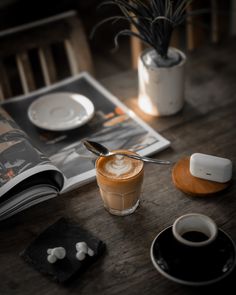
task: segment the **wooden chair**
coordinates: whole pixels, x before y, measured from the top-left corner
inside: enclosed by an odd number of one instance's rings
[[[21,94],[25,94],[40,87],[51,84],[66,77],[74,75],[82,71],[87,71],[93,75],[93,66],[90,51],[82,24],[76,12],[77,11],[70,11],[27,24],[5,30],[0,32],[0,98],[1,100]]]
[[[208,4],[210,11],[209,15],[210,21],[209,27],[210,35],[208,38],[207,30],[199,24],[203,23],[203,19],[202,21],[203,16],[194,17],[190,17],[187,19],[186,28],[186,46],[187,50],[191,51],[205,43],[205,40],[210,39],[212,43],[218,43],[220,39],[220,31],[219,24],[220,26],[219,11],[220,11],[219,6],[219,0],[208,0]],[[197,10],[199,3],[200,2],[193,2],[195,3],[191,3],[186,10],[190,13],[196,8]],[[202,2],[206,4],[207,2],[206,3],[202,1]],[[193,22],[197,22],[196,24]]]

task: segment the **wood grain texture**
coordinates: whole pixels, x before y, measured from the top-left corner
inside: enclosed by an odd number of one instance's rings
[[[153,240],[160,231],[173,223],[175,219],[183,214],[194,212],[209,215],[236,243],[236,222],[235,173],[233,173],[233,185],[222,193],[208,198],[193,198],[178,190],[173,184],[171,178],[171,167],[147,164],[145,168],[145,173],[142,197],[140,206],[134,214],[125,217],[111,216],[103,207],[97,185],[95,181],[61,197],[55,198],[24,211],[5,221],[0,223],[1,242],[0,247],[0,294],[9,295],[36,295],[99,294],[103,295],[122,294],[130,295],[143,294],[173,295],[224,294],[230,295],[236,293],[235,272],[224,281],[216,285],[202,288],[192,288],[179,285],[169,281],[158,273],[153,266],[150,259],[150,247]],[[236,42],[232,41],[228,45],[216,47],[203,48],[188,56],[186,88],[186,104],[183,110],[173,117],[157,118],[143,114],[137,107],[137,72],[124,73],[100,82],[121,99],[154,128],[171,141],[171,147],[153,157],[167,159],[174,162],[195,152],[211,154],[231,159],[235,166],[236,160],[236,155],[235,151],[236,141],[235,115],[236,111],[236,68],[233,62],[236,58]],[[19,253],[26,248],[28,244],[46,228],[60,217],[65,217],[76,222],[106,243],[107,251],[103,258],[96,262],[92,267],[69,286],[63,287],[51,282],[28,265],[19,257]]]
[[[181,159],[174,165],[174,166],[172,170],[172,180],[175,186],[180,190],[185,193],[190,195],[191,196],[197,196],[201,197],[216,194],[223,191],[224,190],[229,187],[230,183],[230,182],[225,183],[221,183],[210,181],[192,176],[189,169],[190,163],[190,157],[186,157]]]

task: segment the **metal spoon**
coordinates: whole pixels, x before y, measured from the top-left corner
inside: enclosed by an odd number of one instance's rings
[[[109,151],[106,147],[99,143],[92,141],[86,140],[82,140],[83,143],[87,149],[98,156],[105,157],[113,155],[119,155],[124,156],[135,159],[144,161],[145,162],[153,163],[158,164],[162,164],[167,165],[172,164],[170,161],[166,160],[162,160],[154,159],[137,155],[121,153],[119,152],[113,152]]]

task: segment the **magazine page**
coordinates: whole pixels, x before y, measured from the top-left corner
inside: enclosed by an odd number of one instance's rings
[[[55,187],[53,186],[47,185],[41,186],[43,185],[35,185],[35,186],[28,188],[24,190],[24,193],[20,192],[17,193],[11,197],[6,199],[5,201],[1,202],[0,211],[0,220],[2,220],[8,218],[16,213],[28,208],[29,207],[37,204],[41,202],[45,201],[58,195],[58,191],[55,191]]]
[[[25,132],[21,130],[13,119],[0,107],[0,204],[7,201],[7,198],[14,197],[15,193],[23,193],[24,189],[29,188],[36,183],[44,185],[44,181],[47,183],[51,176],[52,179],[50,183],[53,183],[56,190],[60,190],[63,184],[63,178],[60,171],[56,167],[52,165],[48,158],[36,148],[32,146],[28,137]]]
[[[85,138],[99,142],[111,149],[130,149],[135,151],[142,155],[150,155],[159,151],[169,146],[170,142],[155,131],[140,119],[130,110],[86,72],[79,75],[62,81],[52,86],[46,87],[34,92],[27,96],[21,96],[6,102],[3,106],[19,125],[21,129],[27,133],[34,145],[38,147],[64,175],[66,179],[65,185],[63,189],[64,192],[95,179],[95,173],[94,164],[95,158],[83,145],[81,140]],[[68,131],[52,131],[41,129],[33,125],[26,114],[32,102],[41,97],[53,93],[75,93],[84,95],[92,102],[95,108],[95,113],[91,120],[82,126]],[[18,111],[21,110],[21,115]]]

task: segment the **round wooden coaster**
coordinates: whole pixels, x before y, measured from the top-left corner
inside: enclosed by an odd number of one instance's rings
[[[215,182],[202,179],[192,176],[190,173],[189,167],[190,163],[190,157],[185,157],[187,158],[180,159],[174,166],[172,172],[172,180],[175,186],[180,190],[187,194],[194,196],[205,196],[214,194],[222,191],[227,188],[230,184],[230,182],[224,183]]]

